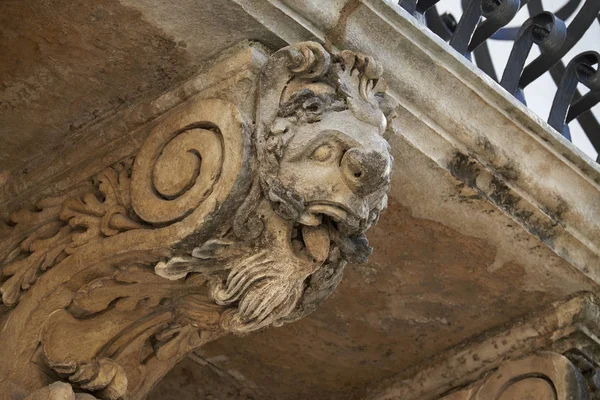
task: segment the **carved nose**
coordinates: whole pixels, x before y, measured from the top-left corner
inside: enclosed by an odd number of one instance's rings
[[[377,151],[371,151],[366,153],[357,148],[352,148],[346,152],[342,158],[340,166],[343,179],[350,189],[357,194],[362,196],[366,196],[375,192],[389,183],[390,167],[390,158],[387,153],[383,154]]]

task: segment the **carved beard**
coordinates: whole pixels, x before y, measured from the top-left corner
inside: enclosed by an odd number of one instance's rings
[[[307,208],[303,198],[291,188],[284,188],[276,177],[271,176],[268,180],[263,174],[262,187],[274,211],[283,218],[294,221],[294,230],[303,232],[303,248],[308,250],[308,259],[313,258],[318,262],[308,263],[306,255],[299,257],[288,249],[270,249],[228,264],[230,268],[226,279],[216,278],[211,285],[211,295],[217,304],[235,307],[225,312],[221,325],[226,329],[239,334],[247,333],[271,325],[276,326],[299,319],[298,315],[309,313],[316,307],[311,303],[319,303],[327,297],[339,282],[343,268],[347,261],[357,263],[364,263],[372,251],[364,234],[365,225],[372,221],[358,221],[362,229],[348,226],[341,222],[335,222],[328,216],[323,216],[323,221],[319,228],[323,232],[318,240],[328,242],[311,245],[304,234],[304,228],[311,228],[304,225],[301,217]],[[255,183],[248,198],[250,207],[243,206],[240,212],[236,216],[234,227],[239,237],[258,237],[265,227],[255,216],[254,209],[262,195],[260,185]],[[315,257],[315,251],[309,251],[314,247],[321,248],[326,247],[324,258]],[[307,286],[312,289],[314,299],[303,299]],[[307,280],[312,274],[316,274],[316,279]],[[374,209],[374,216],[379,214],[380,209]],[[327,271],[321,271],[325,265]],[[355,234],[347,234],[351,230]]]
[[[222,325],[235,333],[242,334],[256,330],[274,323],[290,314],[294,309],[304,292],[304,281],[313,271],[306,271],[306,266],[284,254],[265,250],[255,255],[245,258],[231,269],[225,282],[219,280],[213,283],[211,295],[219,305],[229,305],[237,303],[237,307],[226,312]]]
[[[295,256],[287,250],[277,249],[265,250],[234,263],[225,280],[218,278],[212,282],[211,295],[218,305],[236,305],[230,310],[226,311],[222,323],[223,327],[237,334],[244,334],[271,325],[277,326],[300,318],[295,314],[302,315],[313,310],[312,302],[320,302],[330,294],[330,289],[336,287],[347,259],[356,262],[364,262],[372,251],[363,235],[353,238],[332,234],[331,250],[325,261],[320,263],[311,263]],[[322,286],[320,290],[327,294],[311,300],[303,299],[308,278],[316,273],[318,283],[312,281],[312,285]],[[325,274],[318,274],[324,266],[329,266]],[[295,309],[300,305],[301,310]]]

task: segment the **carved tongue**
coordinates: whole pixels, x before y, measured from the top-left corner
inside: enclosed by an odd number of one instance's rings
[[[329,255],[330,241],[329,233],[327,227],[322,224],[317,226],[303,226],[302,231],[302,235],[308,254],[316,261],[320,263],[326,260]]]

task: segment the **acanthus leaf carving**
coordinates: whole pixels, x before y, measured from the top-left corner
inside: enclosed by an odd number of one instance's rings
[[[131,213],[130,187],[131,159],[112,167],[105,169],[95,176],[92,184],[97,188],[99,193],[88,192],[76,198],[70,198],[64,203],[60,213],[60,219],[67,222],[74,231],[84,230],[73,234],[72,244],[66,252],[72,252],[73,248],[87,243],[95,238],[112,236],[127,230],[145,228],[144,224]]]
[[[164,369],[207,340],[205,332],[219,334],[222,308],[207,296],[207,275],[195,274],[184,280],[167,280],[153,272],[166,255],[172,260],[176,250],[165,243],[165,239],[176,243],[181,232],[208,238],[223,228],[219,223],[229,216],[241,197],[230,195],[230,190],[246,192],[243,178],[248,172],[245,168],[249,154],[242,120],[233,106],[220,100],[201,100],[195,102],[194,112],[181,112],[155,129],[125,175],[108,169],[97,180],[103,193],[113,189],[108,195],[113,200],[103,209],[106,199],[80,197],[66,201],[63,216],[76,225],[84,224],[96,234],[112,240],[110,246],[126,256],[127,262],[119,257],[104,267],[104,271],[114,271],[110,276],[99,276],[75,290],[70,303],[65,309],[54,312],[44,325],[41,344],[44,362],[63,378],[101,398],[116,398],[126,393],[133,395],[148,386],[156,365]],[[104,227],[117,228],[114,224],[97,219],[110,214],[120,215],[126,229],[136,222],[135,229],[126,239],[120,233],[104,232]],[[155,251],[133,251],[122,245],[119,238],[132,246],[148,247],[153,236]],[[102,243],[93,243],[86,248],[101,260],[111,260],[112,254],[96,254],[93,249]],[[99,377],[91,387],[76,377],[91,375]],[[189,169],[176,158],[181,155],[198,164]],[[82,252],[88,237],[83,235],[82,244],[74,249],[73,258]],[[113,366],[103,374],[101,368],[119,364],[118,374],[112,376]],[[175,182],[167,182],[165,176],[174,171],[186,176],[173,176]],[[222,151],[227,151],[228,165],[220,165]],[[77,346],[65,345],[75,335]],[[129,185],[137,185],[138,189],[127,192]],[[201,140],[209,138],[209,146]],[[211,152],[217,155],[211,162]]]
[[[98,173],[92,180],[92,184],[74,197],[66,198],[60,202],[42,201],[38,204],[39,212],[21,211],[12,215],[11,220],[16,224],[31,223],[33,219],[43,222],[20,243],[5,259],[1,272],[4,279],[0,289],[3,303],[10,306],[15,306],[24,292],[31,288],[39,276],[74,252],[76,248],[103,237],[113,236],[124,231],[143,228],[144,224],[130,216],[129,177],[131,170],[131,160],[127,160]]]
[[[133,311],[143,302],[143,307],[157,307],[163,299],[170,298],[173,294],[174,286],[147,269],[131,267],[123,271],[116,272],[113,276],[96,279],[76,292],[68,309],[71,314],[78,317],[84,317],[101,312],[111,307],[121,312]]]
[[[164,361],[177,357],[184,348],[186,352],[200,343],[199,330],[217,330],[220,317],[219,308],[211,305],[207,297],[198,293],[198,288],[202,288],[204,279],[198,275],[187,281],[171,282],[154,274],[151,269],[141,265],[128,267],[118,271],[111,278],[105,277],[94,280],[77,291],[69,307],[53,314],[46,322],[42,336],[42,348],[45,362],[59,374],[77,387],[94,393],[97,397],[105,399],[119,399],[126,393],[129,381],[122,365],[122,354],[137,341],[138,351],[126,356],[135,359],[133,363],[144,364],[151,357]],[[78,333],[77,343],[86,343],[85,348],[73,348],[67,337],[74,332]]]
[[[140,399],[167,370],[189,351],[225,333],[245,334],[269,326],[292,322],[312,312],[338,286],[347,262],[364,262],[371,253],[365,234],[385,208],[393,161],[383,136],[389,100],[385,96],[381,69],[372,58],[347,51],[332,55],[317,43],[305,42],[283,48],[274,54],[260,74],[255,126],[248,124],[233,104],[217,99],[195,99],[175,110],[154,127],[135,157],[103,170],[81,193],[52,204],[52,217],[28,234],[3,266],[3,301],[17,312],[28,307],[47,307],[48,316],[41,329],[40,346],[43,362],[75,387],[103,399]],[[22,295],[49,267],[58,286],[33,290],[48,297],[55,291],[70,294],[68,304],[59,308],[35,302],[18,304]]]

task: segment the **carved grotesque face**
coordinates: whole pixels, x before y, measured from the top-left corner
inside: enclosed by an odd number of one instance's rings
[[[324,219],[334,223],[337,229],[348,235],[356,235],[362,233],[369,227],[380,210],[388,188],[391,170],[391,159],[386,141],[382,138],[378,127],[360,120],[349,110],[325,112],[319,121],[292,126],[286,135],[290,137],[284,143],[285,150],[280,161],[279,180],[283,187],[295,193],[303,199],[305,208],[297,220],[304,225],[316,226],[322,224]]]
[[[324,243],[317,244],[313,252],[309,243],[301,243],[307,248],[309,258],[320,260],[316,251],[322,254],[330,241],[336,243],[342,252],[343,258],[350,261],[364,261],[371,252],[362,235],[377,219],[386,202],[393,160],[389,152],[389,145],[382,136],[386,121],[382,112],[370,103],[363,101],[355,102],[343,96],[329,84],[299,81],[291,83],[288,88],[291,95],[284,93],[277,118],[274,122],[269,143],[272,156],[277,159],[276,171],[267,171],[271,175],[269,196],[275,203],[279,203],[279,211],[284,217],[295,221],[301,230],[308,225],[322,232],[317,235]]]
[[[380,79],[381,70],[372,59],[352,52],[343,52],[333,58],[321,46],[314,43],[307,43],[280,50],[266,68],[261,84],[256,139],[258,178],[263,205],[253,219],[252,212],[246,211],[237,226],[261,228],[244,230],[237,236],[255,238],[264,251],[247,257],[231,266],[226,279],[219,279],[211,292],[218,304],[238,306],[228,311],[225,326],[231,331],[245,333],[271,324],[278,325],[296,320],[309,313],[332,292],[339,282],[346,262],[365,262],[371,251],[365,236],[366,230],[375,223],[386,205],[392,167],[389,145],[382,136],[387,121],[382,110],[386,100],[383,94],[384,82]],[[277,56],[290,57],[284,62]],[[258,194],[251,203],[257,205]],[[277,76],[273,82],[266,78]]]

